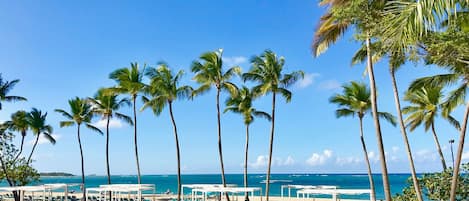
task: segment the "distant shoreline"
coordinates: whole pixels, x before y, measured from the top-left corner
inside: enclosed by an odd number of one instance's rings
[[[40,177],[68,177],[77,176],[72,174],[71,173],[59,172],[41,172],[43,173],[39,173]]]

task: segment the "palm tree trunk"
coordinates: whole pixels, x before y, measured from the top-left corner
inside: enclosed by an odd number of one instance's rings
[[[220,92],[220,88],[217,88],[217,98],[216,102],[217,112],[218,133],[218,148],[220,160],[221,168],[222,183],[225,188],[226,186],[226,182],[225,178],[224,167],[222,151],[222,147],[221,132],[221,124],[220,109],[219,100]],[[229,197],[226,193],[226,197],[227,201],[229,201]]]
[[[434,123],[432,123],[431,126],[433,136],[435,143],[437,147],[437,150],[439,154],[443,169],[444,170],[448,169],[447,168],[446,164],[440,144],[435,130]]]
[[[32,156],[38,143],[40,134],[38,131],[35,142],[32,149],[27,161],[27,163],[30,163],[31,161]]]
[[[266,201],[269,201],[270,180],[271,168],[272,159],[273,145],[274,139],[275,113],[276,96],[276,92],[274,91],[272,94],[272,116],[271,114],[272,119],[270,140],[269,149],[269,156],[266,182]]]
[[[387,168],[383,143],[380,125],[378,114],[376,90],[376,86],[372,62],[370,44],[370,34],[368,31],[366,40],[367,54],[367,70],[369,75],[369,79],[371,92],[371,97],[372,113],[374,121],[378,146],[379,154],[380,154],[381,168],[383,183],[384,192],[386,201],[391,201],[392,199],[391,195]]]
[[[366,163],[367,167],[368,174],[370,186],[371,192],[371,197],[374,199],[371,201],[375,201],[376,200],[376,196],[374,182],[372,173],[370,163],[366,146],[363,133],[363,116],[361,116],[359,117],[360,129],[360,138],[362,146],[364,153]]]
[[[137,125],[136,108],[136,95],[133,95],[133,104],[134,122],[134,146],[135,154],[137,169],[138,176],[137,181],[138,179],[138,184],[141,184],[141,177],[139,161],[138,153],[138,149],[137,132]]]
[[[456,192],[458,184],[459,172],[462,155],[464,147],[465,136],[466,132],[468,119],[469,115],[469,102],[467,103],[466,104],[466,110],[465,112],[463,121],[459,140],[458,149],[454,166],[453,176],[452,179],[450,195],[450,201],[455,201],[456,196]]]
[[[181,199],[181,178],[180,153],[179,142],[178,137],[177,128],[173,113],[172,107],[172,103],[170,102],[168,102],[170,115],[174,130],[175,140],[176,145],[177,161],[177,166],[178,176],[177,174],[178,179],[177,196],[177,201],[180,201]]]
[[[82,188],[83,193],[83,197],[82,200],[85,200],[86,198],[85,178],[84,167],[84,160],[82,147],[80,133],[80,124],[78,124],[77,127],[77,137],[79,145],[81,160],[81,174],[83,189]]]
[[[20,148],[20,149],[17,155],[15,156],[14,161],[16,161],[19,157],[21,154],[23,150],[24,142],[26,134],[23,130],[22,135],[21,143]]]
[[[106,167],[108,184],[111,184],[110,166],[109,159],[109,129],[110,119],[110,115],[107,115],[106,130],[106,148],[105,152],[106,156]],[[112,200],[112,192],[109,192],[108,195],[110,200]]]
[[[396,81],[394,68],[390,67],[390,71],[392,82],[395,101],[396,109],[398,115],[398,119],[400,128],[404,142],[409,162],[410,163],[411,175],[414,187],[418,201],[423,201],[423,199],[417,176],[415,169],[410,145],[408,139],[403,118],[401,109],[399,96],[397,83]]]
[[[248,186],[248,176],[247,169],[248,161],[248,157],[249,139],[249,124],[246,124],[246,136],[245,149],[245,153],[244,170],[244,187],[247,188]],[[246,191],[245,194],[245,201],[249,201],[248,193]]]

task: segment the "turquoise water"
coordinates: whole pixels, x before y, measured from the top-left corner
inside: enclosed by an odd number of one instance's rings
[[[365,174],[273,174],[271,177],[271,190],[270,194],[276,196],[280,196],[280,186],[286,184],[311,185],[336,185],[340,188],[355,189],[365,189],[369,188],[368,176]],[[163,193],[168,189],[173,192],[176,192],[177,183],[177,179],[176,175],[146,175],[141,177],[142,183],[151,184],[155,184],[157,193]],[[204,175],[182,175],[182,184],[200,184],[202,183],[211,184],[221,183],[221,176],[214,174],[208,174]],[[389,177],[392,194],[401,192],[406,185],[406,181],[410,174],[390,174]],[[75,176],[73,177],[42,177],[37,184],[52,183],[81,183],[81,176]],[[250,174],[248,178],[249,186],[254,187],[261,187],[265,189],[265,174]],[[101,184],[107,184],[107,176],[86,176],[86,187],[97,187]],[[112,176],[111,178],[113,183],[137,183],[137,176]],[[243,187],[243,174],[227,174],[226,179],[228,184],[236,184]],[[376,174],[374,177],[377,199],[384,199],[381,175]],[[359,196],[340,196],[343,198],[355,198],[368,199],[369,195],[363,195]],[[79,191],[78,187],[71,190]],[[0,185],[7,185],[4,181]],[[293,190],[291,195],[296,195]]]

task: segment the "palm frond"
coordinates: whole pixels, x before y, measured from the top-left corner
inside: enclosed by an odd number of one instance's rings
[[[42,133],[45,138],[51,143],[54,145],[56,144],[56,140],[55,139],[50,133],[45,132],[43,133]]]
[[[116,112],[115,115],[115,117],[121,120],[122,120],[132,126],[134,125],[133,122],[132,118],[130,116],[120,113]]]
[[[85,124],[87,128],[93,131],[97,132],[102,135],[104,134],[100,129],[96,127],[91,124],[87,123],[88,124]]]
[[[397,124],[397,122],[395,116],[390,113],[386,112],[378,112],[378,115],[379,117],[384,119],[390,123],[394,126],[398,125]]]

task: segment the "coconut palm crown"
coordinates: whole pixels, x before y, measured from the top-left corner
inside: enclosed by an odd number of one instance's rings
[[[16,79],[11,81],[7,81],[3,80],[1,73],[0,75],[0,110],[2,110],[2,102],[9,102],[22,101],[26,101],[27,99],[21,96],[9,95],[10,92],[14,87],[20,80]]]
[[[28,113],[26,117],[30,129],[36,137],[33,147],[27,161],[28,163],[31,162],[32,156],[38,143],[39,139],[41,135],[45,137],[45,139],[46,139],[53,144],[57,143],[56,142],[52,135],[53,130],[52,126],[46,123],[47,112],[45,113],[35,108],[32,108],[31,112]]]

